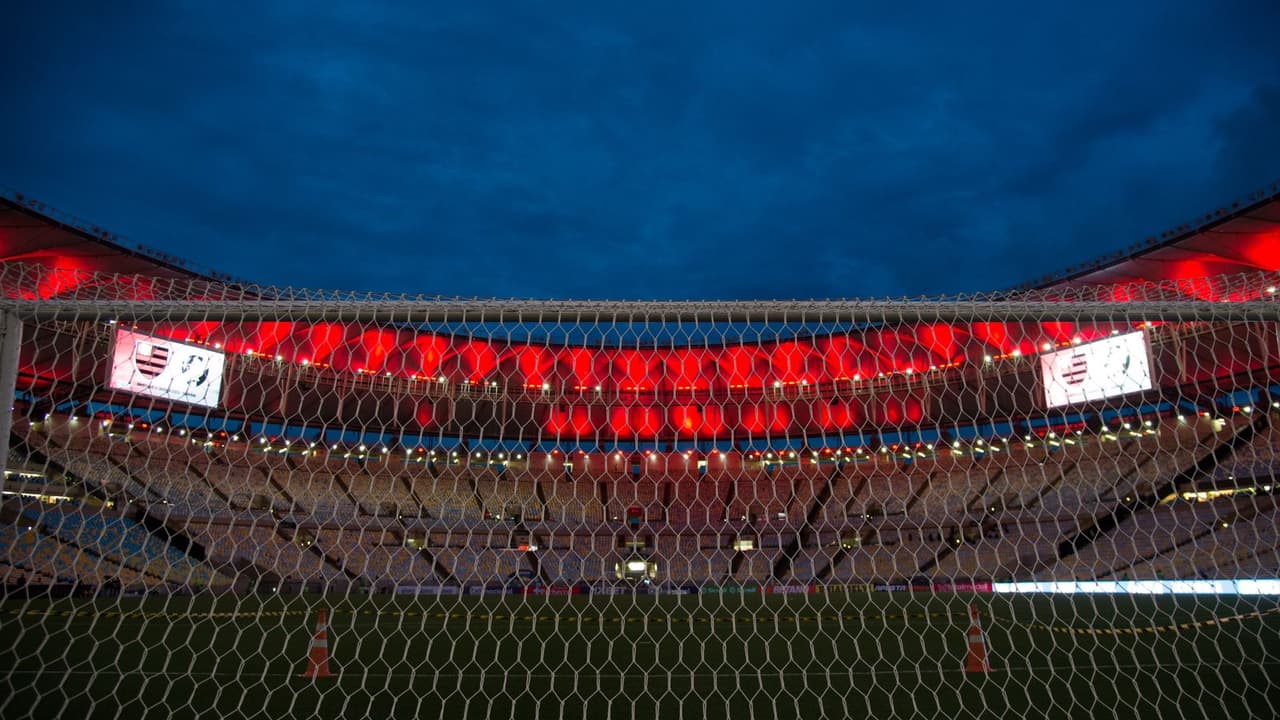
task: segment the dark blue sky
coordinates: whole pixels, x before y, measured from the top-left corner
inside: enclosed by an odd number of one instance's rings
[[[613,10],[521,3],[486,11],[461,3],[407,11],[359,7],[333,13],[305,1],[227,12],[220,3],[27,5],[8,9],[0,49],[5,105],[0,114],[0,183],[158,249],[258,282],[325,288],[440,294],[594,298],[790,298],[922,294],[1002,288],[1127,245],[1280,178],[1280,3],[1261,1],[1076,4],[1050,9],[965,3],[850,12],[844,3],[684,3]]]

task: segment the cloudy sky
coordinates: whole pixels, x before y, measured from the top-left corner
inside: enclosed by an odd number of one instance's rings
[[[257,282],[322,288],[456,295],[597,298],[791,298],[935,294],[1003,288],[1128,245],[1280,179],[1280,3],[1261,1],[1066,4],[1050,10],[1014,4],[894,3],[891,10],[849,11],[862,3],[749,3],[418,4],[408,11],[355,3],[327,10],[308,2],[232,7],[219,3],[30,3],[7,9],[0,58],[5,101],[0,120],[0,184],[160,250]]]

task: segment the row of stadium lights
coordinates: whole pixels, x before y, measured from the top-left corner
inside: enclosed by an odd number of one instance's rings
[[[320,451],[336,452],[343,449],[342,445],[335,444],[327,448],[317,442],[293,441],[278,445],[275,440],[260,436],[256,443],[262,451],[284,453],[297,452],[316,456]],[[813,463],[818,463],[821,456],[834,460],[868,456],[872,454],[865,447],[851,448],[846,447],[836,450],[829,448],[807,451]],[[750,451],[743,453],[744,457],[771,462],[782,462],[799,458],[801,453],[790,451]],[[934,445],[918,442],[913,444],[892,444],[880,447],[879,453],[897,452],[899,448],[914,448],[922,458],[927,448],[931,453]],[[405,455],[426,454],[433,460],[445,456],[455,460],[461,456],[459,450],[449,451],[433,450],[428,453],[425,448],[405,449]],[[355,448],[356,452],[346,451],[342,457],[360,456],[371,451],[388,456],[392,450],[383,444],[374,448],[364,443]],[[507,452],[488,453],[476,451],[471,455],[475,459],[489,458],[489,462],[506,462]],[[645,450],[642,455],[651,462],[657,462],[663,456],[651,450]],[[687,462],[693,459],[695,454],[691,451],[676,453]],[[621,460],[631,455],[616,451],[611,456],[616,460]],[[708,455],[715,456],[726,456],[730,454],[714,448]],[[518,461],[524,459],[524,454],[518,452],[510,454],[510,459]],[[150,428],[152,433],[164,433],[163,427],[157,425]],[[566,454],[556,448],[547,453],[553,456]],[[236,434],[228,436],[231,442],[240,442],[240,436]],[[190,442],[208,444],[212,441],[193,438]],[[176,433],[184,438],[188,432],[180,427]],[[586,456],[586,451],[579,450],[568,455]],[[113,423],[109,420],[102,420],[101,424],[105,429]],[[978,447],[984,445],[984,439],[978,438],[975,443]],[[951,447],[960,448],[962,443],[955,441]],[[128,429],[135,430],[135,423],[128,423]],[[1026,440],[1031,442],[1035,436],[1027,435]],[[1002,442],[1007,445],[1010,439],[1003,437]],[[1056,433],[1049,433],[1048,437],[1055,438]],[[52,418],[51,414],[46,416],[46,420]],[[270,444],[269,448],[261,447]]]
[[[863,447],[814,449],[803,451],[749,451],[742,453],[744,458],[769,463],[783,463],[790,460],[803,461],[806,452],[812,465],[823,461],[841,461],[874,457],[875,452]],[[314,456],[322,452],[343,452],[343,458],[367,457],[370,452],[387,457],[393,451],[385,445],[373,446],[361,444],[351,451],[338,444],[327,447],[315,441],[291,441],[280,444],[278,440],[260,436],[256,443],[261,451],[285,454],[296,452]],[[934,443],[916,442],[883,444],[877,452],[882,455],[892,454],[906,458],[925,458],[937,453],[940,447]],[[1033,448],[1039,440],[1052,447],[1079,444],[1069,433],[1061,435],[1051,430],[1043,436],[1027,433],[1021,439],[1024,448]],[[975,455],[1008,450],[1009,445],[1016,437],[993,438],[989,440],[979,437],[969,443],[969,452]],[[445,456],[452,462],[459,461],[467,451],[426,450],[422,447],[404,450],[413,460],[434,462]],[[496,452],[474,451],[470,457],[493,464],[525,460],[525,453],[500,451]],[[1134,437],[1155,434],[1154,422],[1148,419],[1139,424],[1124,421],[1117,432],[1127,431]],[[551,456],[565,455],[567,461],[574,455],[582,457],[588,455],[584,449],[565,453],[557,448],[547,452]],[[956,439],[948,447],[953,454],[965,454],[965,443]],[[644,450],[642,455],[650,462],[658,462],[663,455],[652,450]],[[1116,432],[1105,430],[1099,435],[1103,440],[1114,441],[1120,438]],[[686,463],[702,455],[691,451],[677,453]],[[1253,406],[1235,406],[1231,411],[1248,415],[1255,411]],[[630,457],[630,453],[616,451],[604,454],[620,461]],[[729,456],[726,452],[714,448],[706,456]],[[213,444],[212,440],[191,438],[193,444]],[[152,433],[164,433],[164,427],[158,425],[149,427]],[[230,442],[240,442],[240,434],[227,436]],[[187,429],[177,427],[178,437],[186,437]],[[1180,413],[1176,418],[1179,423],[1186,423],[1188,418]],[[112,420],[102,420],[101,425],[106,428],[111,426]],[[1212,413],[1204,411],[1199,415],[1210,420]],[[1280,401],[1272,401],[1272,409],[1280,409]],[[1073,435],[1078,438],[1084,435],[1084,430],[1076,430]],[[135,430],[135,423],[127,423],[128,430]]]

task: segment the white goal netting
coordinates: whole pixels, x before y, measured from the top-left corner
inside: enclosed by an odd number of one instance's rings
[[[362,296],[74,272],[13,264],[2,267],[0,391],[13,391],[12,414],[0,421],[4,468],[0,514],[0,716],[131,717],[955,717],[1100,714],[1273,716],[1280,712],[1280,560],[1276,509],[1280,406],[1280,310],[1273,275],[1218,277],[1156,285],[1085,287],[935,300],[744,303],[591,303]]]

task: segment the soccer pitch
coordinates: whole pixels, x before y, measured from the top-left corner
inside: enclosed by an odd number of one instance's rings
[[[0,718],[115,717],[552,718],[937,717],[1273,717],[1280,713],[1280,699],[1266,697],[1267,677],[1280,671],[1280,605],[1270,597],[977,595],[918,593],[835,593],[797,596],[712,595],[686,596],[497,597],[293,596],[4,601],[1,605]],[[963,673],[970,602],[980,610],[994,672],[980,676]],[[329,660],[337,678],[301,679],[319,608],[329,609]]]

